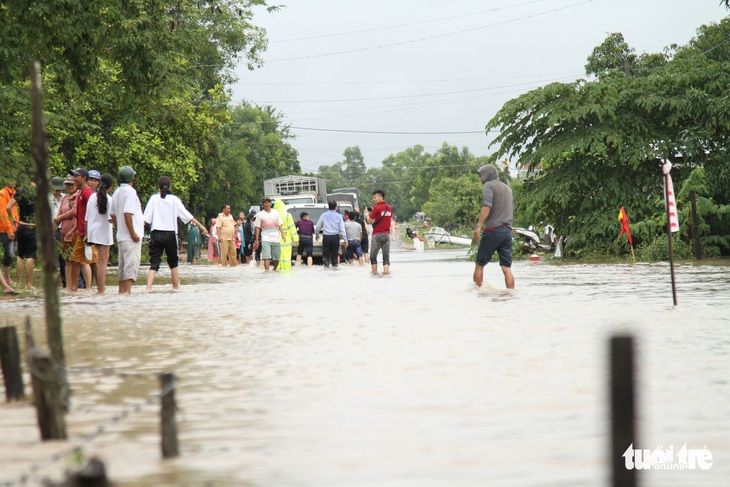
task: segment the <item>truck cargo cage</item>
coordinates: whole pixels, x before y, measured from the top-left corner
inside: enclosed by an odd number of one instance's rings
[[[316,195],[315,199],[318,201],[323,201],[326,194],[326,184],[325,179],[307,176],[285,176],[283,177],[275,178],[264,181],[265,196],[269,197],[305,194],[309,194]]]

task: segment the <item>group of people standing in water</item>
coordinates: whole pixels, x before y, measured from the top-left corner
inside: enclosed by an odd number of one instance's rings
[[[242,211],[235,220],[228,204],[223,205],[217,218],[212,219],[210,232],[186,208],[180,199],[171,192],[172,182],[167,175],[158,179],[158,192],[150,197],[144,209],[134,186],[136,173],[131,166],[123,166],[117,174],[118,188],[112,175],[82,168],[71,170],[64,180],[55,176],[51,182],[53,193],[50,199],[54,226],[59,247],[59,261],[63,286],[70,292],[76,292],[80,287],[91,289],[95,280],[98,293],[104,293],[111,248],[116,243],[118,250],[118,293],[129,293],[139,274],[145,225],[150,228],[149,247],[150,268],[146,280],[146,290],[150,291],[165,254],[170,269],[173,290],[179,288],[178,221],[189,224],[188,243],[188,262],[195,264],[203,247],[203,238],[209,236],[208,260],[226,267],[251,262],[254,258],[263,262],[265,270],[278,270],[291,268],[293,247],[297,246],[299,264],[303,254],[308,265],[312,265],[311,256],[312,234],[306,234],[307,225],[295,225],[283,202],[263,199],[263,209],[246,217]],[[22,218],[19,211],[1,214],[0,242],[4,249],[3,271],[0,275],[0,284],[6,294],[17,293],[9,273],[14,251],[18,247],[18,281],[21,282],[21,269],[26,273],[26,288],[31,289],[36,250],[33,198],[16,195],[14,181],[7,184],[0,196],[12,200],[2,207],[12,210],[13,202],[21,201]],[[389,272],[389,245],[392,210],[384,201],[384,193],[379,190],[373,193],[374,208],[364,216],[373,229],[370,261],[374,274],[377,270],[378,253],[382,250],[385,274]],[[357,225],[345,232],[344,218],[337,230],[346,243],[352,240],[354,249],[348,260],[363,263],[362,246],[367,250],[367,229],[363,234]],[[317,237],[322,230],[325,239],[329,237],[324,216],[316,224]],[[30,243],[26,239],[18,246],[15,237],[21,233],[30,235]],[[337,264],[328,251],[328,263]],[[333,236],[339,245],[340,235]]]

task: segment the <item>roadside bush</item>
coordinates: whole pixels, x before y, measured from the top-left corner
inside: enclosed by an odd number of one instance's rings
[[[641,245],[637,247],[636,252],[637,259],[643,261],[665,261],[669,260],[669,245],[667,235],[662,235],[653,239],[651,243]],[[691,246],[680,239],[674,237],[673,242],[673,251],[675,260],[688,260],[693,258],[694,254]]]

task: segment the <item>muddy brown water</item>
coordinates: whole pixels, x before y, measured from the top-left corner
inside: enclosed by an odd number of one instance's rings
[[[473,265],[464,260],[465,251],[393,252],[391,277],[372,277],[365,268],[345,266],[334,272],[319,267],[265,274],[261,268],[181,267],[182,289],[174,294],[164,282],[148,294],[138,285],[131,296],[79,294],[62,298],[66,354],[73,399],[67,419],[70,441],[40,443],[33,408],[26,403],[0,404],[0,485],[39,485],[42,478],[60,479],[64,470],[78,465],[78,458],[99,455],[106,463],[109,476],[121,485],[310,486],[529,486],[608,485],[609,472],[607,388],[608,340],[613,333],[632,332],[637,338],[639,433],[645,447],[705,448],[713,454],[712,469],[641,472],[644,486],[730,486],[730,318],[730,263],[677,264],[679,307],[673,307],[667,264],[555,265],[515,262],[516,291],[505,291],[498,266],[487,266],[487,289],[475,290],[470,282]],[[156,373],[171,370],[180,377],[177,393],[180,458],[160,461],[158,403]],[[21,325],[26,314],[34,320],[36,340],[43,341],[41,299],[0,300],[0,326]],[[68,453],[72,446],[81,447],[81,456]]]

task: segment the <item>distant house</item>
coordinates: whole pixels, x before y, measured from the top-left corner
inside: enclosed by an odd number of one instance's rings
[[[518,174],[517,179],[525,179],[530,172],[536,174],[542,171],[541,163],[526,162],[520,166],[518,170]]]

